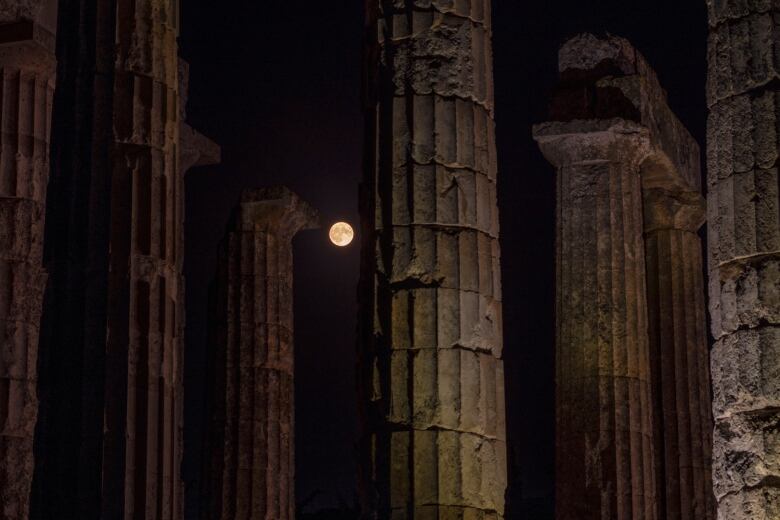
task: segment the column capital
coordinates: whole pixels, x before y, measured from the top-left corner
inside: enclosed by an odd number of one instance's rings
[[[235,219],[235,229],[242,231],[264,231],[292,236],[302,230],[319,228],[319,215],[312,207],[296,194],[283,185],[274,187],[246,190],[242,194],[240,204]]]
[[[678,230],[696,233],[706,221],[706,201],[700,193],[694,191],[682,192],[670,191],[662,189],[644,190],[644,206],[645,234],[661,230]]]
[[[561,47],[559,55],[560,82],[555,89],[550,104],[550,121],[605,120],[620,118],[639,123],[649,130],[657,162],[664,162],[665,182],[684,185],[689,189],[701,189],[700,149],[697,143],[669,106],[666,92],[660,84],[656,74],[641,53],[626,39],[614,36],[601,37],[585,33],[572,38]]]
[[[652,147],[649,130],[637,123],[618,118],[606,120],[578,120],[567,122],[554,121],[535,125],[533,129],[533,136],[546,158],[557,168],[574,165],[603,162],[631,163],[638,167],[652,152]]]
[[[221,163],[221,147],[216,143],[207,137],[193,129],[189,124],[182,122],[179,129],[179,168],[183,175],[193,167],[202,166],[215,165]]]

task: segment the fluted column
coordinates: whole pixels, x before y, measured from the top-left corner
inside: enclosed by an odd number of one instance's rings
[[[177,4],[176,0],[120,0],[116,5],[115,60],[113,100],[113,153],[112,158],[105,400],[102,473],[102,515],[107,518],[179,519],[182,514],[180,471],[177,460],[181,439],[177,430],[179,369],[183,363],[176,348],[176,322],[183,307],[177,303],[180,279],[177,264],[177,200],[184,195],[177,190],[178,167],[179,115],[178,111]]]
[[[654,482],[649,349],[648,342],[640,164],[651,151],[647,129],[624,120],[541,124],[535,128],[535,137],[546,157],[558,169],[556,404],[556,516],[559,520],[612,519],[621,520],[656,519]]]
[[[709,369],[709,352],[705,312],[705,291],[701,240],[697,232],[705,221],[706,205],[699,191],[682,192],[659,188],[646,188],[644,194],[646,263],[647,269],[650,353],[654,394],[655,451],[660,517],[670,519],[706,520],[714,518],[711,469],[712,423]]]
[[[367,127],[369,133],[363,207],[365,242],[362,282],[364,308],[361,350],[364,432],[363,498],[366,513],[378,518],[503,518],[506,481],[506,450],[499,257],[490,9],[489,0],[380,2],[367,1],[368,22]]]
[[[715,420],[713,475],[720,520],[766,520],[780,517],[780,305],[780,210],[778,160],[780,153],[780,61],[780,15],[776,2],[753,0],[744,2],[708,0],[710,24],[708,101],[710,109],[708,128],[708,185],[710,292],[710,314],[715,345],[712,352],[713,408]]]
[[[295,520],[294,481],[294,438],[293,267],[292,241],[297,232],[316,226],[316,213],[302,200],[284,187],[245,191],[231,220],[220,250],[215,291],[215,332],[211,332],[214,378],[210,392],[211,412],[211,464],[205,477],[210,480],[207,519]]]
[[[46,282],[46,274],[42,266],[42,253],[45,207],[49,169],[50,124],[56,67],[54,48],[56,21],[56,1],[6,1],[0,8],[0,129],[2,133],[0,153],[0,351],[0,498],[2,502],[0,516],[5,519],[25,519],[29,517],[29,500],[34,466],[33,439],[38,409],[37,388],[37,362],[42,298]]]

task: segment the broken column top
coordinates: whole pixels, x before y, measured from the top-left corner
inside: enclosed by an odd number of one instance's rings
[[[180,164],[182,171],[186,172],[193,167],[219,164],[221,160],[221,147],[209,138],[197,131],[186,123],[186,107],[188,100],[190,68],[188,63],[179,57],[178,62],[179,102],[180,137],[179,142]]]
[[[52,33],[56,30],[57,10],[58,2],[55,0],[21,0],[7,1],[0,1],[0,24],[14,23],[22,21],[30,21],[40,24]]]
[[[18,66],[28,69],[45,68],[54,68],[55,61],[53,57],[56,45],[56,36],[58,5],[57,0],[20,0],[16,1],[0,0],[0,51],[3,55],[4,64]],[[13,52],[13,46],[23,45],[31,50],[23,53]],[[17,64],[15,60],[10,59],[15,55],[22,62]],[[32,53],[32,49],[42,52],[40,56]],[[12,46],[10,51],[5,47]]]
[[[318,212],[300,197],[285,186],[275,186],[271,187],[245,190],[241,196],[240,203],[231,220],[230,229],[245,231],[255,231],[259,230],[272,231],[293,235],[299,231],[318,228],[320,224]]]
[[[655,73],[646,60],[626,39],[609,35],[602,37],[591,34],[581,34],[567,41],[561,48],[559,54],[560,83],[553,97],[550,108],[551,121],[567,122],[579,120],[597,120],[622,119],[638,123],[649,130],[655,151],[643,175],[643,183],[649,186],[676,184],[682,189],[701,190],[701,170],[699,146],[668,105],[666,92],[661,86]],[[657,162],[658,168],[652,167]]]

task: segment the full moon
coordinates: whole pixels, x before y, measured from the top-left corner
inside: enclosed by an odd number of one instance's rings
[[[340,247],[344,247],[350,244],[354,237],[354,232],[352,227],[348,223],[342,222],[338,222],[331,227],[329,233],[329,237],[333,244]]]

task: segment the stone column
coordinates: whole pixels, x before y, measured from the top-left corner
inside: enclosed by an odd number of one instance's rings
[[[780,199],[778,195],[778,157],[780,153],[780,63],[779,14],[776,2],[754,0],[745,2],[708,0],[710,23],[708,100],[710,111],[708,130],[708,191],[710,283],[710,315],[715,343],[712,354],[713,408],[715,419],[714,448],[714,486],[720,518],[762,520],[780,518],[780,259]]]
[[[47,210],[46,260],[51,276],[45,308],[41,346],[41,391],[45,396],[37,432],[34,515],[38,518],[112,518],[179,519],[183,514],[180,476],[184,307],[183,252],[184,172],[189,167],[218,160],[219,148],[186,126],[179,98],[180,80],[186,85],[186,70],[179,72],[177,53],[178,7],[176,0],[58,0],[61,10],[58,55],[62,61],[55,104],[53,180]]]
[[[115,62],[113,100],[113,153],[112,157],[108,299],[102,482],[102,516],[108,518],[174,519],[182,516],[178,456],[181,450],[177,424],[181,360],[176,349],[177,321],[183,313],[183,302],[176,302],[180,294],[177,200],[181,199],[178,159],[179,128],[177,34],[177,6],[175,0],[120,0],[116,5]]]
[[[647,129],[623,120],[546,123],[535,128],[535,137],[546,157],[558,169],[556,399],[556,518],[563,520],[609,518],[619,520],[656,519],[653,455],[649,349],[648,340],[640,165],[651,151]]]
[[[714,519],[711,470],[712,448],[712,424],[709,370],[709,354],[705,312],[705,291],[701,239],[697,233],[705,221],[706,205],[700,192],[668,191],[669,183],[665,188],[649,188],[645,181],[644,203],[650,350],[653,389],[656,456],[656,472],[660,518],[699,520]]]
[[[295,520],[294,479],[294,438],[293,261],[292,240],[299,230],[316,227],[316,213],[304,202],[285,187],[245,191],[231,220],[220,250],[215,295],[216,308],[212,347],[214,378],[210,392],[211,434],[211,463],[204,478],[210,479],[207,517],[216,520],[229,518]]]
[[[635,296],[643,314],[647,312],[648,322],[636,329],[649,344],[647,363],[640,366],[642,384],[650,383],[652,430],[653,443],[654,497],[659,518],[707,519],[713,516],[710,470],[711,453],[709,372],[700,241],[696,233],[704,221],[699,146],[668,106],[666,94],[646,60],[627,40],[612,36],[600,38],[584,33],[565,43],[560,52],[561,82],[551,102],[551,119],[560,123],[537,128],[537,137],[544,150],[549,145],[551,129],[560,134],[560,145],[571,147],[594,140],[580,128],[612,129],[620,120],[644,136],[642,154],[636,158],[635,144],[628,143],[628,150],[616,150],[613,160],[633,161],[641,182],[641,200],[626,194],[621,204],[639,213],[638,227],[625,231],[633,242],[645,234],[645,266],[636,266],[647,281],[647,291]],[[591,328],[576,328],[581,318],[577,311],[595,321],[602,310],[598,305],[572,310],[567,288],[559,293],[559,346],[580,343],[580,355],[586,355]],[[566,271],[579,269],[580,261],[567,256],[570,238],[562,233],[558,260],[564,281],[568,280]],[[559,481],[559,486],[577,488],[593,481],[586,473]],[[559,513],[572,514],[572,498],[565,489],[558,494]],[[566,387],[567,370],[564,359],[559,359],[559,388]],[[559,416],[572,404],[567,393],[559,393]],[[566,445],[559,446],[559,474],[565,474]],[[602,323],[599,334],[615,334],[618,324]],[[613,483],[607,480],[598,485],[606,496],[614,492]],[[604,248],[598,261],[610,264],[611,249]],[[559,201],[562,219],[568,209],[564,190]],[[644,396],[630,396],[631,406],[646,405]],[[603,472],[603,468],[588,461],[588,467]],[[621,207],[607,209],[618,217]],[[639,513],[624,510],[627,519]],[[619,485],[631,488],[632,479]],[[566,136],[567,130],[580,135]],[[573,322],[575,329],[564,328]]]
[[[484,0],[413,2],[369,2],[367,117],[369,136],[363,207],[365,243],[362,281],[364,309],[361,353],[365,428],[363,488],[364,506],[379,518],[503,518],[506,481],[506,448],[496,173],[493,101],[490,1]]]
[[[33,455],[33,437],[38,410],[37,389],[37,354],[42,298],[47,278],[42,263],[45,203],[49,173],[49,152],[52,100],[55,83],[56,62],[54,54],[57,2],[36,0],[4,2],[0,7],[0,89],[2,145],[0,152],[0,349],[0,481],[1,517],[26,520],[29,516],[29,500],[34,466]]]

